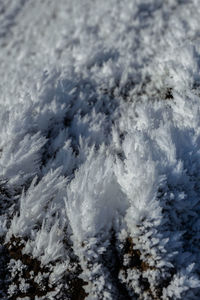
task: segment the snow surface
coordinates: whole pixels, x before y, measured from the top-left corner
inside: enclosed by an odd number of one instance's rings
[[[191,300],[200,299],[200,113],[200,6],[198,0],[72,0],[1,0],[0,5],[0,234],[0,299],[68,299],[81,300],[110,299],[173,300],[178,299]]]

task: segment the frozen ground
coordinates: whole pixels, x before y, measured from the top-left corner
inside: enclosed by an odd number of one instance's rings
[[[200,79],[200,6],[198,0],[57,0],[0,0],[0,242],[0,299],[119,300],[173,300],[177,299],[190,300],[200,299]]]

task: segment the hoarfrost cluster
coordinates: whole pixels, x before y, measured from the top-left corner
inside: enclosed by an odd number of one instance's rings
[[[58,1],[48,0],[2,0],[0,4],[0,209],[0,299],[70,299],[105,300],[109,299],[168,300],[182,299],[187,300],[200,299],[200,151],[200,33],[199,26],[200,8],[198,0],[111,0],[107,1],[89,0]]]

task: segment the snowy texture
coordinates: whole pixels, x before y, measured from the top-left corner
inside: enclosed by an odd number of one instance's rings
[[[169,0],[72,0],[36,0],[1,0],[0,6],[0,215],[0,299],[33,299],[106,300],[111,299],[156,300],[200,300],[200,116],[200,33],[199,26],[200,10],[199,1]]]

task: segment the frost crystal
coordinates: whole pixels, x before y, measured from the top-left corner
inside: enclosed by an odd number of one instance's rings
[[[200,37],[199,24],[200,8],[199,1],[169,0],[85,0],[61,1],[43,0],[1,0],[0,5],[0,234],[0,299],[105,300],[128,299],[147,300],[200,300],[200,173]]]

